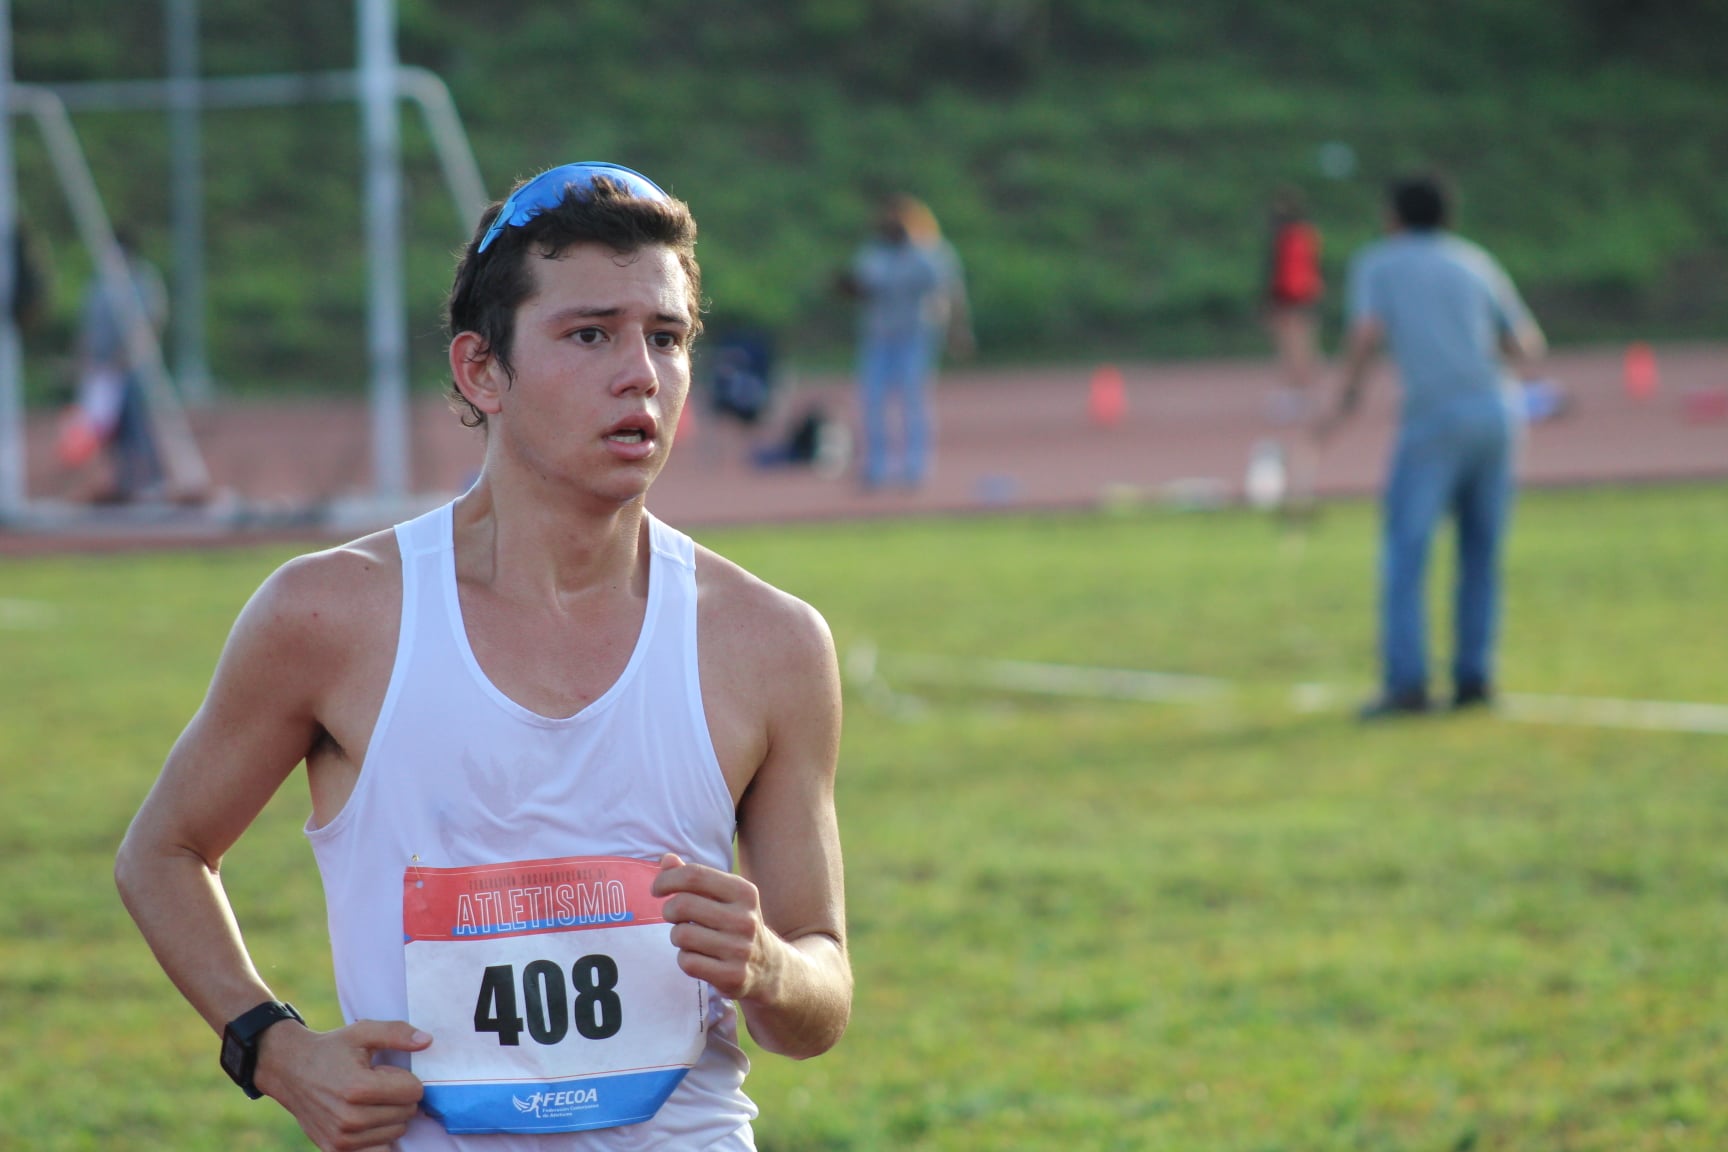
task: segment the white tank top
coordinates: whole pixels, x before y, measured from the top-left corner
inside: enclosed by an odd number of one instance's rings
[[[625,672],[602,696],[571,717],[547,718],[518,705],[490,682],[471,650],[460,608],[454,564],[452,505],[396,527],[403,577],[401,624],[394,667],[359,779],[343,810],[324,827],[306,829],[323,879],[338,996],[345,1019],[409,1020],[404,957],[403,880],[408,865],[445,868],[575,856],[615,856],[654,861],[667,850],[722,870],[731,870],[735,812],[711,739],[702,702],[697,656],[697,602],[693,541],[649,516],[651,555],[646,613]],[[561,1152],[594,1149],[754,1149],[750,1123],[758,1111],[741,1089],[749,1064],[738,1044],[735,1007],[709,989],[707,1042],[696,1064],[651,1121],[619,1127],[567,1134],[451,1136],[437,1120],[420,1113],[398,1146],[403,1152]]]

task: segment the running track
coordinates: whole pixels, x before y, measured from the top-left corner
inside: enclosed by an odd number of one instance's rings
[[[1089,507],[1107,499],[1239,499],[1253,444],[1272,435],[1305,450],[1306,440],[1270,423],[1267,399],[1274,380],[1270,361],[1122,364],[1127,409],[1118,423],[1100,428],[1089,418],[1089,386],[1094,366],[949,371],[937,390],[938,466],[931,483],[917,492],[861,492],[851,477],[824,477],[805,469],[762,470],[748,464],[741,428],[718,423],[698,408],[649,503],[657,515],[685,527],[845,518]],[[263,538],[332,539],[352,534],[392,511],[349,506],[346,517],[328,514],[333,502],[369,491],[368,430],[364,402],[320,399],[226,405],[194,415],[194,426],[221,499],[222,514],[120,508],[81,514],[55,532],[0,531],[0,554],[211,543]],[[1728,414],[1714,411],[1712,396],[1728,388],[1728,345],[1659,347],[1660,387],[1642,401],[1626,395],[1620,348],[1557,352],[1548,367],[1574,399],[1571,413],[1531,428],[1519,469],[1526,486],[1728,479]],[[1370,495],[1380,479],[1394,416],[1394,381],[1383,369],[1360,416],[1310,463],[1315,491],[1328,498]],[[460,489],[478,466],[482,443],[434,397],[413,410],[413,483],[427,505]],[[31,423],[28,478],[32,499],[59,500],[75,493],[76,478],[56,473],[51,451],[52,417],[43,413]],[[853,425],[848,386],[843,376],[794,381],[783,400],[787,417],[815,404]]]

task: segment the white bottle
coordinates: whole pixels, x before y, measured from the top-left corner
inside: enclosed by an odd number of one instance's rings
[[[1270,511],[1281,507],[1287,498],[1288,488],[1288,472],[1283,445],[1272,439],[1263,439],[1256,442],[1251,451],[1245,478],[1244,490],[1249,505],[1257,510]]]

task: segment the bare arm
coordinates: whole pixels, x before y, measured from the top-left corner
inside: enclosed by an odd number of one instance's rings
[[[852,977],[846,949],[843,870],[834,794],[841,726],[840,684],[832,640],[825,624],[815,612],[801,605],[803,620],[780,634],[790,648],[776,695],[768,755],[740,805],[738,841],[741,870],[761,891],[764,920],[788,949],[771,978],[740,1000],[752,1037],[769,1050],[799,1057],[820,1054],[838,1041],[850,1017]]]
[[[1380,322],[1371,317],[1364,317],[1353,322],[1346,336],[1343,375],[1336,401],[1330,410],[1323,412],[1315,427],[1316,438],[1324,440],[1353,415],[1359,405],[1372,367],[1377,359],[1382,339]]]
[[[324,557],[294,561],[270,579],[246,607],[231,634],[205,701],[171,751],[160,776],[127,832],[116,861],[116,880],[123,900],[167,975],[213,1030],[273,995],[251,962],[220,878],[223,858],[295,767],[325,734],[319,718],[321,693],[341,669],[342,645],[332,645],[331,615],[343,601],[329,595],[330,570],[344,562]],[[320,1148],[382,1147],[402,1132],[419,1096],[419,1085],[406,1071],[370,1068],[370,1051],[383,1047],[424,1047],[406,1026],[372,1025],[358,1034],[316,1033],[286,1021],[263,1034],[256,1081],[260,1089],[284,1102]]]
[[[223,857],[313,745],[318,732],[307,675],[308,646],[291,616],[294,576],[277,573],[248,604],[232,632],[204,702],[174,746],[159,777],[129,829],[117,858],[116,877],[123,899],[167,974],[213,1030],[270,995],[245,951],[219,876]]]
[[[950,313],[947,334],[948,351],[956,358],[963,360],[969,359],[976,354],[977,348],[968,294],[963,277],[957,272],[951,280],[948,287]]]
[[[666,907],[683,968],[739,1002],[752,1038],[767,1050],[799,1059],[819,1055],[839,1041],[851,1013],[852,977],[846,948],[843,873],[834,795],[841,720],[840,687],[832,640],[822,619],[809,607],[775,592],[778,602],[757,627],[757,657],[750,677],[766,711],[766,749],[738,806],[738,876],[666,858],[655,892],[672,896]]]
[[[1520,379],[1530,380],[1541,376],[1547,351],[1545,336],[1535,321],[1526,317],[1523,321],[1504,331],[1501,336],[1501,348],[1514,372]]]

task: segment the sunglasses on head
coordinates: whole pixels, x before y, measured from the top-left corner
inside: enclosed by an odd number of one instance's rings
[[[477,252],[484,252],[506,226],[518,227],[545,211],[558,205],[572,190],[579,199],[587,199],[598,179],[603,178],[622,188],[632,198],[655,201],[665,201],[670,199],[664,191],[642,174],[619,165],[605,162],[579,162],[553,168],[529,180],[510,195],[478,245]]]

